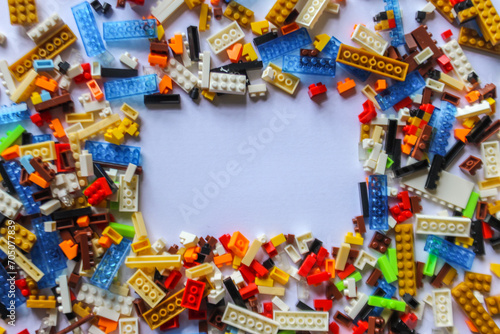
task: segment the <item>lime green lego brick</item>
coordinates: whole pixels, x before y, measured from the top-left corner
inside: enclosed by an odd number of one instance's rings
[[[292,330],[282,330],[277,332],[279,333],[277,334],[295,334],[296,332]]]
[[[387,309],[394,310],[402,312],[404,312],[406,308],[406,304],[404,301],[400,301],[392,299],[380,297],[378,296],[370,296],[368,300],[368,305],[378,307],[382,307]]]
[[[134,227],[130,225],[126,225],[112,222],[108,225],[112,228],[118,233],[124,237],[128,238],[133,239],[135,235],[135,231]]]
[[[391,265],[387,256],[381,256],[377,261],[377,262],[382,273],[385,279],[388,283],[391,283],[397,280],[397,275],[394,271]]]
[[[472,192],[465,209],[462,212],[462,216],[469,218],[472,218],[480,196],[479,193],[475,192]]]
[[[437,263],[438,258],[436,255],[430,254],[429,254],[423,270],[423,274],[430,277],[434,276],[435,271]]]
[[[347,277],[348,278],[354,278],[356,283],[357,282],[363,279],[360,272],[357,271]],[[344,280],[341,280],[335,284],[337,288],[339,291],[343,291],[346,287],[344,285]]]
[[[392,269],[394,273],[398,274],[397,254],[396,248],[388,248],[386,253],[386,257],[387,256]]]
[[[10,131],[8,131],[6,137],[4,137],[0,138],[0,154],[12,145],[22,134],[25,130],[21,125],[18,125],[14,130]]]

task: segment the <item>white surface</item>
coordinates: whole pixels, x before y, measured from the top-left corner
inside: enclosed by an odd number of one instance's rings
[[[251,240],[264,232],[269,237],[282,233],[301,234],[310,230],[329,247],[339,246],[345,234],[353,229],[351,219],[360,213],[357,185],[366,176],[357,158],[359,127],[357,116],[362,110],[361,104],[367,99],[361,94],[361,83],[357,80],[356,95],[344,99],[336,92],[336,82],[345,79],[347,73],[337,67],[337,78],[303,76],[297,95],[293,97],[268,84],[268,97],[253,100],[236,96],[218,97],[213,104],[203,98],[195,103],[176,85],[173,92],[181,95],[182,105],[164,110],[147,110],[139,98],[125,101],[140,112],[141,137],[127,140],[126,145],[141,145],[145,173],[141,178],[140,205],[152,243],[162,235],[169,245],[179,243],[178,236],[182,230],[201,235],[210,234],[216,236],[238,230]],[[321,33],[332,34],[347,44],[354,24],[364,23],[373,30],[372,16],[383,10],[384,2],[372,0],[348,0],[343,2],[338,15],[323,13],[310,36]],[[24,27],[10,26],[6,14],[8,1],[0,1],[0,29],[8,38],[4,46],[0,46],[0,58],[12,63],[34,47]],[[39,19],[44,20],[56,11],[80,39],[75,45],[87,60],[70,8],[80,0],[38,0]],[[492,82],[499,85],[498,58],[465,49],[465,53],[484,83]],[[115,67],[125,67],[117,60],[123,52],[128,51],[139,59],[139,69],[147,65],[148,41],[134,41],[123,44],[107,44],[108,49],[116,58]],[[199,7],[190,12],[185,5],[165,26],[167,38],[191,24],[197,25]],[[7,333],[16,333],[26,327],[34,333],[46,311],[22,308],[18,312],[18,326]],[[109,20],[137,19],[148,14],[153,1],[147,0],[144,7],[114,9]],[[430,15],[426,23],[440,46],[444,44],[439,34],[448,28],[458,37],[458,30],[436,13]],[[423,8],[427,2],[402,0],[406,33],[417,27],[414,17],[416,10]],[[328,87],[327,98],[318,103],[310,100],[307,94],[307,85],[321,81]],[[475,261],[473,270],[489,274],[489,262],[498,258],[487,243],[487,256]],[[231,23],[225,17],[219,22],[213,18],[209,30],[201,34],[202,50],[210,50],[204,39]],[[274,1],[254,1],[255,21],[263,20]],[[427,308],[418,332],[429,333],[434,324],[431,308]],[[284,299],[295,311],[296,283],[291,279]],[[462,314],[453,302],[455,324],[461,333],[468,333]],[[416,260],[425,261],[428,255],[423,251],[424,238],[416,236]],[[197,332],[197,321],[188,326],[187,312],[181,315],[182,332]],[[76,109],[83,111],[77,100],[78,96],[88,92],[85,85],[73,88],[72,94]],[[423,200],[424,214],[435,214],[443,208]],[[212,55],[212,68],[228,61],[223,51],[219,56]],[[306,304],[312,305],[315,293],[324,294],[324,287],[314,288]],[[204,188],[214,192],[213,197],[202,201],[199,195]],[[29,120],[22,124],[36,135],[40,132]],[[331,314],[349,304],[344,300],[335,304]],[[477,148],[467,147],[467,152],[457,161],[462,162],[470,151],[479,156]],[[492,295],[500,293],[498,279],[494,277]],[[11,104],[2,87],[0,104]],[[124,100],[111,102],[112,109],[117,113]],[[426,290],[419,290],[418,299],[422,300],[431,286],[426,282]],[[0,126],[0,137],[16,125]],[[151,332],[145,322],[140,320],[141,333]],[[358,282],[359,290],[369,294],[373,290]],[[122,214],[119,221],[131,223],[130,214]],[[246,29],[245,42],[250,42],[254,35]],[[465,179],[455,163],[451,170]],[[99,15],[97,19],[100,31],[105,18]],[[373,232],[367,231],[365,244],[371,239]],[[220,186],[215,189],[214,178],[219,178]],[[261,79],[253,79],[252,84],[262,83]],[[183,214],[189,205],[192,214]],[[125,281],[131,275],[122,275],[121,282]],[[260,78],[260,70],[250,77]],[[65,60],[70,55],[67,50],[62,56]],[[374,76],[367,81],[372,83],[379,77]],[[51,133],[45,125],[40,131]],[[478,181],[484,172],[479,171],[476,176]],[[256,259],[265,259],[260,251]],[[67,324],[65,317],[60,317],[62,323]],[[341,327],[341,333],[351,333]],[[195,64],[190,70],[196,72]],[[464,273],[460,270],[460,281]]]

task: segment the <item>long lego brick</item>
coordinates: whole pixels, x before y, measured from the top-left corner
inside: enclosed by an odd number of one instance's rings
[[[407,293],[415,297],[417,291],[416,280],[416,274],[414,250],[413,224],[398,224],[395,228],[395,235],[397,258],[399,294],[401,296]]]
[[[31,29],[27,33],[28,37],[34,41],[37,45],[47,38],[55,31],[61,27],[64,23],[59,14],[55,13],[48,18]]]
[[[34,69],[30,69],[27,73],[23,78],[21,82],[16,89],[10,96],[11,101],[18,103],[22,102],[27,100],[36,88],[35,81],[38,77],[38,73]]]
[[[125,238],[118,244],[113,244],[106,252],[103,257],[101,261],[97,266],[92,277],[91,276],[90,282],[95,285],[103,289],[108,289],[111,284],[114,277],[123,263],[130,250],[131,241]]]
[[[290,52],[298,49],[313,42],[308,33],[306,28],[302,28],[293,32],[274,39],[270,41],[263,44],[257,46],[260,55],[263,62],[268,63],[272,60],[281,57]]]
[[[195,87],[199,84],[199,79],[190,71],[183,65],[174,58],[170,58],[168,61],[167,66],[163,69],[165,73],[167,73],[170,78],[185,91],[188,93]]]
[[[468,80],[469,76],[474,73],[478,76],[478,73],[474,71],[474,69],[465,54],[463,50],[455,39],[453,39],[445,44],[442,48],[443,53],[449,58],[452,65],[455,73],[459,78],[466,86],[467,90],[472,90],[473,86]],[[479,77],[477,77],[478,84],[480,82]]]
[[[108,128],[113,127],[120,125],[121,121],[119,114],[111,114],[111,115],[89,126],[84,129],[78,131],[77,134],[79,139],[82,140],[93,137],[100,133],[104,133]]]
[[[346,65],[352,66],[400,81],[404,81],[406,77],[409,66],[409,64],[386,57],[357,48],[343,44],[341,44],[337,56],[337,61]]]
[[[221,321],[227,324],[252,334],[276,334],[280,328],[278,322],[256,313],[230,303],[228,303]]]
[[[389,228],[388,219],[388,208],[387,185],[387,175],[370,175],[368,182],[369,204],[369,225],[370,229],[375,230],[386,230]]]
[[[76,298],[77,301],[81,301],[86,304],[95,306],[100,307],[104,307],[112,310],[126,316],[130,316],[133,306],[134,297],[126,296],[121,296],[117,294],[113,293],[106,289],[102,289],[98,287],[91,284],[86,283],[82,283],[82,284]]]
[[[458,120],[469,118],[471,118],[475,116],[484,115],[482,114],[490,115],[495,111],[493,110],[492,110],[491,106],[487,100],[483,100],[481,103],[477,103],[472,105],[465,105],[465,106],[461,108],[457,108],[457,112],[455,118]]]
[[[337,59],[338,52],[341,44],[343,43],[335,37],[333,35],[330,40],[323,49],[321,53],[333,59]],[[339,63],[338,64],[341,68],[357,78],[358,79],[363,82],[367,80],[367,79],[371,74],[371,72],[367,71],[354,67]]]
[[[228,94],[239,95],[244,95],[246,92],[246,75],[242,75],[229,73],[223,73],[211,72],[209,77],[210,79],[210,83],[209,92]]]
[[[86,1],[85,1],[71,8],[74,18],[80,33],[81,38],[83,43],[88,57],[94,57],[99,55],[105,52],[106,50],[95,20],[90,4]]]
[[[175,269],[179,269],[181,266],[181,255],[174,255],[168,254],[166,255],[151,255],[131,256],[127,257],[125,261],[125,265],[130,268],[146,268]]]
[[[184,0],[161,0],[163,1],[158,1],[158,2],[155,7],[151,7],[151,13],[156,19],[162,23],[164,23],[179,7],[185,3]]]
[[[409,73],[406,77],[404,81],[396,83],[390,86],[379,94],[375,96],[375,98],[381,109],[384,111],[392,107],[401,101],[415,92],[420,90],[426,85],[425,81],[418,71],[414,71]]]
[[[74,43],[77,39],[74,33],[67,25],[64,25],[59,29],[50,37],[40,44],[38,45],[21,58],[12,64],[9,69],[16,80],[21,81],[33,66],[33,59],[52,59]]]
[[[159,327],[165,323],[172,319],[184,311],[185,309],[184,307],[180,306],[182,301],[182,297],[184,293],[184,288],[177,292],[166,299],[155,307],[144,313],[143,314],[143,318],[150,327],[153,330]]]
[[[294,75],[282,72],[281,68],[272,63],[269,63],[268,67],[264,70],[262,78],[265,81],[277,87],[291,95],[293,95],[300,81],[300,79]],[[267,71],[273,72],[273,79],[266,75]]]
[[[328,58],[310,57],[305,56],[285,55],[283,58],[283,66],[282,68],[283,72],[297,73],[304,74],[317,75],[328,76],[335,77],[336,63],[335,59]]]
[[[431,3],[435,6],[437,11],[447,20],[451,23],[453,23],[455,19],[455,15],[454,13],[453,6],[451,5],[449,0],[426,0]]]
[[[119,212],[137,212],[139,209],[139,175],[133,175],[130,182],[125,181],[125,175],[120,175],[120,181],[119,204]]]
[[[50,142],[45,142],[19,146],[19,151],[20,157],[27,155],[31,155],[34,157],[41,157],[44,162],[52,161],[57,159],[56,155],[55,146],[55,141],[48,141]]]
[[[38,282],[44,275],[42,271],[36,266],[20,251],[16,248],[12,249],[9,246],[9,242],[4,238],[0,236],[0,250],[7,254],[13,254],[13,261],[34,280]]]
[[[9,96],[16,90],[16,86],[14,82],[14,80],[9,70],[9,66],[6,60],[0,60],[0,80],[5,89],[5,92],[7,96]]]
[[[351,39],[362,47],[372,52],[383,56],[389,45],[387,41],[378,34],[369,29],[365,26],[361,24],[358,24],[351,35]]]
[[[21,125],[17,125],[13,130],[9,131],[7,131],[7,135],[4,137],[0,138],[0,153],[1,153],[14,144],[15,141],[23,134],[25,130]]]
[[[19,183],[21,172],[21,168],[17,161],[10,161],[3,164],[9,178],[13,185],[24,207],[25,211],[29,214],[35,214],[40,212],[39,205],[40,207],[40,202],[35,202],[32,196],[33,192],[31,188],[22,186]]]
[[[0,107],[0,124],[8,124],[21,121],[26,120],[30,118],[30,111],[26,103],[22,103],[18,104],[13,103],[11,106],[5,106]]]
[[[451,293],[450,289],[444,288],[442,289],[433,289],[432,294],[433,299],[433,303],[434,323],[436,327],[449,327],[453,326],[453,313],[452,306]]]
[[[141,76],[110,81],[104,83],[104,89],[105,95],[107,100],[111,100],[133,96],[138,95],[142,95],[153,94],[159,92],[158,85],[158,79],[156,74],[152,74]]]
[[[471,226],[471,219],[462,217],[454,217],[440,216],[438,215],[434,216],[430,215],[416,214],[416,233],[426,235],[432,234],[433,235],[449,236],[462,237],[469,237],[470,230]]]
[[[130,163],[140,166],[141,164],[141,148],[132,146],[122,145],[117,145],[105,142],[99,142],[86,140],[85,144],[85,148],[93,157],[94,162],[104,162],[117,164],[126,166]]]
[[[496,178],[500,177],[500,156],[499,141],[490,141],[481,143],[481,158],[484,164],[483,166],[484,176],[485,179],[489,179]]]
[[[295,21],[299,25],[309,29],[313,29],[315,25],[319,18],[325,10],[330,1],[328,0],[309,0],[304,6],[302,10],[300,11],[298,16]]]
[[[458,39],[459,45],[479,50],[496,55],[500,55],[500,44],[494,45],[490,42],[485,40],[484,37],[480,36],[476,30],[461,26]]]
[[[433,135],[432,135],[429,147],[429,158],[432,159],[434,154],[445,155],[447,150],[448,141],[451,136],[451,134],[455,120],[455,115],[458,109],[454,105],[446,101],[441,101],[441,108],[435,108],[433,113],[429,122],[429,126],[433,127]]]
[[[207,38],[207,42],[214,53],[218,54],[222,52],[245,37],[245,34],[241,28],[236,21],[233,22],[216,33]]]
[[[303,330],[313,332],[324,332],[328,331],[329,320],[329,316],[328,312],[312,311],[280,311],[274,310],[274,319],[279,325],[279,330],[287,330],[298,331]]]
[[[116,21],[109,21],[103,23],[103,39],[106,41],[117,41],[133,39],[142,39],[157,38],[157,27],[155,19],[149,19],[147,20],[138,20]]]
[[[494,6],[492,0],[472,0],[473,3],[478,13],[476,20],[486,40],[492,43],[492,45],[496,45],[500,43],[500,16]]]
[[[451,265],[458,266],[467,270],[471,269],[475,256],[474,252],[470,250],[456,245],[452,243],[440,238],[433,235],[429,235],[425,244],[424,251],[428,252],[441,258],[447,262]]]

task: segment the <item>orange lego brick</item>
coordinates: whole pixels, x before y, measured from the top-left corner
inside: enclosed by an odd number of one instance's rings
[[[201,250],[201,248],[197,246],[195,247],[187,248],[183,255],[185,262],[190,263],[192,263],[198,259],[198,254]]]
[[[168,75],[164,75],[162,79],[159,84],[159,89],[161,94],[166,94],[170,91],[172,90],[172,82],[171,78]]]
[[[466,272],[464,282],[465,282],[469,289],[478,291],[484,293],[489,293],[491,289],[491,285],[492,277],[493,276],[484,274],[470,272]]]
[[[477,90],[473,90],[465,95],[465,99],[466,99],[468,103],[472,103],[476,101],[480,98],[481,94]]]
[[[416,274],[414,250],[413,224],[400,224],[395,227],[395,236],[397,257],[398,275],[399,294],[402,296],[406,293],[415,296],[417,291],[416,280]]]
[[[99,329],[105,332],[106,333],[110,333],[114,331],[118,328],[118,322],[102,317],[99,317],[98,324]]]
[[[58,83],[54,80],[50,78],[43,76],[38,76],[36,80],[35,81],[35,85],[43,89],[47,90],[51,92],[55,92],[58,87]]]
[[[38,22],[37,9],[35,0],[8,0],[10,19],[11,24],[14,25],[14,24],[25,25],[32,24]]]
[[[467,326],[472,333],[478,333],[478,331],[475,325],[470,320],[466,319],[465,322]]]
[[[62,138],[66,137],[66,134],[64,129],[59,118],[54,118],[56,119],[52,119],[49,124],[49,128],[53,131],[53,134],[55,138]]]
[[[158,66],[163,68],[164,67],[167,65],[168,57],[165,55],[150,53],[148,57],[148,61],[151,66],[153,66],[158,65]]]
[[[59,244],[59,246],[69,260],[71,260],[75,258],[77,256],[78,252],[78,244],[75,244],[73,241],[69,240],[65,240]]]
[[[97,101],[100,101],[104,99],[104,95],[102,91],[99,86],[95,80],[92,80],[87,82],[87,85],[91,93]]]
[[[355,88],[356,84],[355,81],[349,78],[346,78],[344,83],[341,81],[337,82],[337,89],[340,95],[344,94],[354,88]]]
[[[89,226],[90,220],[89,216],[82,216],[78,218],[77,221],[76,220],[78,226],[83,228]]]
[[[220,268],[221,267],[224,265],[231,265],[233,260],[232,254],[228,253],[222,255],[214,257],[214,259],[213,260],[215,265]]]
[[[295,22],[293,22],[287,25],[282,26],[280,29],[283,35],[285,35],[295,31],[299,29],[301,27]]]
[[[386,80],[380,79],[382,80],[377,80],[374,87],[377,92],[379,92],[385,90],[387,88],[387,84]]]
[[[461,27],[458,39],[459,45],[479,50],[496,55],[500,55],[500,43],[494,46],[491,42],[487,41],[482,37],[478,33],[476,30],[467,28],[465,27]]]
[[[469,133],[472,130],[470,129],[455,129],[454,131],[454,135],[455,139],[461,140],[462,142],[467,143],[467,141],[466,137]]]
[[[19,158],[19,145],[13,145],[2,152],[1,156],[6,160],[13,160],[11,159]]]
[[[113,243],[112,239],[107,236],[101,236],[98,241],[100,246],[102,246],[104,248],[110,248]]]
[[[243,46],[241,43],[236,43],[230,47],[226,49],[228,57],[232,63],[236,63],[239,62],[242,56]]]
[[[239,231],[235,232],[234,232],[227,246],[235,255],[241,257],[242,259],[245,255],[248,249],[249,245],[249,240],[245,237]]]
[[[41,177],[39,173],[35,171],[31,175],[30,173],[29,180],[32,182],[43,188],[47,188],[50,186],[50,182],[48,182],[44,179]]]
[[[182,55],[183,53],[184,44],[182,35],[180,34],[175,34],[174,37],[168,40],[168,46],[171,48],[175,55]]]

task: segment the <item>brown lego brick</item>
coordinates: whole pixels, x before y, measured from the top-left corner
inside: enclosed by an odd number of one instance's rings
[[[178,249],[179,251],[179,246],[175,244],[171,246],[167,251],[169,253],[173,255],[177,254]]]
[[[422,92],[422,104],[429,104],[431,103],[431,99],[433,94],[432,95],[432,90],[426,87],[425,87]]]
[[[408,53],[412,53],[418,50],[418,46],[412,34],[410,33],[404,35],[406,45],[405,46]]]
[[[61,230],[68,229],[75,227],[75,224],[73,219],[69,218],[67,219],[56,220],[56,226],[57,230]]]
[[[401,54],[400,54],[398,49],[391,45],[392,46],[389,46],[386,52],[387,56],[388,57],[392,59],[399,60],[397,61],[402,61],[402,59]]]
[[[93,320],[95,316],[93,313],[90,313],[90,314],[84,317],[77,320],[65,328],[56,333],[59,334],[65,334],[71,332],[76,328],[77,328],[86,323]]]
[[[368,334],[382,334],[384,329],[385,321],[382,317],[376,317],[370,316],[368,322]]]
[[[411,32],[411,34],[415,40],[420,49],[423,50],[428,47],[431,49],[434,54],[431,58],[436,59],[443,55],[443,53],[440,48],[438,48],[436,44],[436,40],[432,40],[432,34],[428,32],[426,25],[421,25],[416,29]]]
[[[77,241],[79,245],[79,250],[81,257],[82,265],[82,269],[86,270],[90,270],[94,262],[93,257],[92,246],[90,240],[92,236],[92,232],[76,231],[74,237],[75,241]]]
[[[208,236],[207,238],[207,242],[213,250],[213,247],[214,249],[218,241],[217,240],[217,239],[211,236]]]
[[[367,285],[375,287],[378,283],[378,279],[382,277],[382,272],[378,269],[376,268],[375,267],[366,281],[366,283]]]
[[[54,97],[47,101],[39,103],[34,106],[36,111],[41,112],[50,111],[62,107],[62,112],[74,112],[74,107],[73,102],[69,93],[64,93],[59,96]]]
[[[483,201],[478,201],[476,209],[476,219],[479,220],[484,220],[488,214],[488,203]]]
[[[423,271],[425,264],[425,263],[417,261],[416,270],[416,283],[417,289],[422,288],[423,286]]]
[[[29,174],[22,166],[21,168],[21,173],[19,182],[21,186],[31,186],[32,184],[32,183],[29,179]]]
[[[165,293],[168,295],[170,291],[170,290],[167,289],[162,281],[158,280],[155,280],[155,284]]]
[[[443,280],[447,274],[451,267],[448,263],[445,263],[436,276],[432,279],[431,284],[433,287],[437,288],[441,288],[443,284]]]
[[[222,322],[222,317],[224,312],[221,309],[217,308],[209,315],[208,320],[208,324],[217,329],[221,331],[224,331],[226,327],[226,324]]]
[[[366,232],[366,228],[364,218],[363,216],[358,216],[354,218],[353,217],[352,221],[354,225],[354,230],[356,233],[365,234]]]
[[[427,124],[426,124],[422,130],[414,146],[414,148],[410,156],[419,161],[423,159],[430,143],[433,128]]]
[[[482,99],[484,99],[491,98],[496,99],[497,96],[496,91],[496,86],[492,83],[487,83],[483,88],[479,88],[478,90],[481,95]]]
[[[349,328],[353,323],[353,319],[352,319],[348,316],[344,314],[339,311],[337,311],[333,317],[334,322],[335,321],[344,327]]]
[[[387,248],[390,244],[392,240],[392,239],[388,237],[382,233],[376,231],[370,242],[369,247],[370,248],[375,250],[383,254],[387,253]]]
[[[48,163],[44,162],[43,163],[42,157],[36,157],[30,160],[30,162],[31,166],[35,169],[36,173],[37,171],[43,179],[48,182],[52,181],[54,179],[56,172],[52,169],[50,167]]]
[[[358,250],[351,249],[348,256],[348,262],[353,263],[355,262],[358,256],[360,251]]]
[[[410,196],[411,209],[412,213],[416,214],[421,212],[422,210],[421,202],[421,198],[418,196]]]
[[[467,159],[462,162],[459,166],[459,167],[463,173],[469,174],[474,176],[476,173],[476,171],[482,168],[482,160],[474,156],[470,155]]]
[[[69,277],[68,280],[68,286],[72,289],[76,289],[80,281],[81,277],[81,276],[73,272],[72,272]],[[78,268],[81,267],[77,264],[76,268],[78,265]]]
[[[480,143],[482,143],[489,140],[490,138],[500,130],[500,120],[496,120],[484,131],[479,142]]]
[[[205,320],[200,320],[198,325],[199,329],[198,333],[208,333],[208,322]]]
[[[436,63],[434,59],[432,57],[431,59],[424,63],[419,65],[418,70],[418,71],[425,79],[428,75],[429,70],[433,70],[436,65]]]
[[[216,8],[213,8],[213,14],[216,20],[220,20],[221,19],[223,15],[223,11],[222,8],[218,7],[214,7]]]
[[[52,199],[53,197],[50,188],[46,188],[32,194],[33,199],[35,202]]]
[[[151,42],[150,45],[150,52],[154,53],[165,54],[169,55],[169,48],[167,42]]]
[[[295,240],[295,235],[293,234],[287,234],[287,239],[286,237],[287,241],[286,239],[287,244],[293,244]]]
[[[299,12],[298,10],[294,8],[287,17],[284,21],[283,24],[286,25],[290,24],[294,22],[296,22],[295,21],[299,14]]]
[[[300,49],[300,55],[303,56],[313,57],[317,57],[319,53],[319,51],[315,49]]]
[[[134,308],[136,312],[137,315],[141,318],[143,318],[143,313],[147,312],[149,308],[146,305],[143,299],[139,298],[136,298],[133,302]]]
[[[343,298],[343,294],[339,291],[335,284],[331,282],[328,282],[325,289],[325,294],[327,299],[337,300],[341,300]]]
[[[409,65],[408,72],[411,72],[417,69],[418,65],[419,66],[414,59],[414,58],[419,52],[417,51],[411,52],[413,53],[403,55],[402,60],[402,62],[406,63]]]
[[[448,92],[444,92],[441,97],[442,102],[443,101],[446,101],[456,106],[458,106],[461,98]]]
[[[117,0],[117,2],[116,7],[119,8],[125,8],[126,2],[126,0]]]
[[[62,168],[69,171],[74,169],[75,167],[75,161],[73,157],[73,152],[70,150],[66,150],[59,153],[59,160]]]
[[[333,258],[336,258],[339,251],[339,247],[332,247],[332,249],[331,254]]]
[[[103,224],[109,224],[110,220],[110,216],[109,213],[97,213],[89,216],[89,223],[90,225]]]

